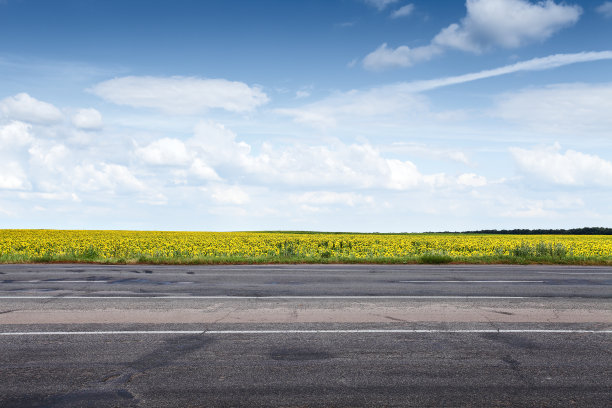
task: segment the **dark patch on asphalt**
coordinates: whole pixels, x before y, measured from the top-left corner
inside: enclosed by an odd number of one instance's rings
[[[406,320],[392,317],[390,316],[384,315],[386,316],[382,316],[385,317],[387,319],[394,321],[402,322],[406,322]]]
[[[500,343],[506,344],[512,347],[521,349],[532,350],[538,350],[542,348],[541,345],[522,336],[521,335],[505,333],[484,333],[480,335],[482,338]]]
[[[6,311],[0,311],[0,314],[7,314],[18,310],[8,310]]]
[[[129,407],[134,407],[138,406],[138,402],[130,392],[124,389],[110,391],[102,390],[90,390],[76,391],[59,395],[52,395],[32,394],[21,397],[9,398],[2,401],[4,407],[18,408],[43,407],[47,408],[60,407],[91,407],[96,406]]]
[[[36,289],[28,288],[20,288],[16,289],[11,289],[7,292],[35,292],[33,293],[43,292],[58,291],[58,289],[44,288],[34,288]]]
[[[509,312],[493,310],[490,310],[494,313],[505,315],[513,315],[513,313]]]
[[[299,361],[320,360],[324,360],[331,359],[332,355],[324,351],[320,351],[304,348],[279,348],[275,349],[272,349],[269,354],[270,358],[274,360],[287,361]]]
[[[520,365],[520,362],[513,358],[509,355],[506,355],[502,357],[501,360],[506,363],[514,370],[518,370]]]
[[[213,337],[205,337],[201,335],[188,335],[171,338],[165,341],[160,347],[130,363],[129,366],[141,373],[145,371],[169,365],[175,361],[189,354],[202,349],[214,342]]]
[[[140,284],[163,285],[170,285],[175,284],[178,282],[170,281],[157,281],[149,279],[143,278],[124,278],[126,279],[112,280],[107,281],[108,284]]]

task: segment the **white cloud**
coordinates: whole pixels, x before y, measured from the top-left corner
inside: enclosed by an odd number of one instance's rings
[[[400,46],[395,49],[389,48],[385,42],[380,47],[366,56],[363,61],[364,68],[373,71],[396,67],[408,67],[420,62],[427,61],[442,52],[442,48],[434,44],[419,47],[411,48],[407,46]]]
[[[26,189],[30,187],[27,176],[18,162],[14,161],[2,161],[0,164],[0,189],[19,190]]]
[[[52,124],[62,120],[63,116],[59,109],[49,103],[37,100],[26,93],[19,93],[17,95],[0,100],[0,110],[6,118],[32,123],[41,124]]]
[[[146,146],[142,147],[136,149],[135,154],[145,162],[145,163],[155,165],[185,165],[191,162],[193,158],[193,156],[187,149],[184,143],[180,139],[167,138],[163,138],[153,142]]]
[[[399,0],[362,0],[366,3],[380,10],[384,9],[390,5],[397,2]]]
[[[416,93],[443,87],[524,71],[534,71],[545,70],[576,63],[612,59],[612,51],[602,51],[600,52],[586,52],[571,54],[558,54],[540,58],[536,58],[497,68],[457,76],[409,82],[404,82],[372,88],[364,91],[353,90],[332,95],[322,100],[296,108],[274,110],[279,114],[292,117],[295,122],[309,125],[318,128],[331,128],[337,126],[339,121],[344,118],[353,123],[371,118],[383,118],[390,115],[403,118],[421,118],[430,113],[429,103],[426,98]]]
[[[503,95],[492,112],[493,115],[534,129],[540,132],[555,133],[584,134],[597,133],[609,135],[612,124],[612,83],[594,84],[583,84],[579,83],[554,85],[538,88],[531,88]]]
[[[457,179],[458,184],[470,187],[481,187],[487,185],[487,180],[485,177],[477,175],[473,173],[468,173],[460,175]]]
[[[199,133],[196,136],[188,140],[189,148],[187,147],[186,143],[178,139],[166,138],[158,139],[143,147],[140,147],[135,150],[135,154],[147,164],[154,165],[167,165],[188,167],[188,172],[182,171],[178,172],[184,176],[188,174],[192,175],[201,180],[216,181],[220,181],[221,179],[214,169],[202,157],[218,157],[217,155],[231,154],[235,151],[231,145],[219,148],[217,144],[208,144],[200,138],[203,136]],[[209,140],[217,143],[218,139],[213,135]],[[201,128],[207,124],[202,124],[198,126],[198,132],[203,132]]]
[[[102,117],[99,111],[90,107],[89,109],[80,109],[76,114],[72,116],[72,122],[74,126],[81,129],[90,130],[94,130],[102,128]]]
[[[411,15],[414,10],[415,6],[411,3],[403,6],[396,10],[391,14],[391,18],[396,18],[405,17]]]
[[[197,157],[192,163],[190,169],[190,173],[200,179],[205,180],[216,181],[220,181],[221,179],[215,170],[211,166],[207,165],[204,161]]]
[[[452,24],[443,30],[433,39],[433,43],[444,46],[472,52],[479,52],[494,46],[501,46],[507,48],[515,48],[532,41],[543,41],[562,28],[576,23],[583,11],[579,6],[558,4],[551,0],[542,1],[534,4],[525,0],[466,0],[467,16],[458,24]]]
[[[0,151],[28,146],[33,140],[31,133],[31,125],[17,121],[11,121],[13,122],[0,127]]]
[[[465,83],[477,80],[500,76],[523,71],[538,71],[551,69],[567,65],[584,62],[591,62],[612,59],[612,51],[601,51],[597,52],[586,52],[567,54],[557,54],[525,61],[492,69],[457,76],[401,83],[404,92],[420,92],[457,84]]]
[[[44,172],[48,175],[51,173],[65,171],[70,165],[72,160],[70,150],[65,145],[37,140],[31,146],[28,151],[30,155],[30,162],[32,166],[42,167]]]
[[[238,186],[216,185],[211,188],[211,196],[216,202],[224,204],[228,204],[241,205],[248,203],[250,201],[250,197],[248,193]]]
[[[604,3],[597,7],[596,11],[601,14],[605,17],[608,18],[612,18],[612,2],[608,1],[604,2]]]
[[[597,156],[583,153],[568,149],[565,153],[560,153],[561,147],[557,144],[551,147],[531,149],[511,148],[510,151],[519,169],[527,176],[532,176],[544,182],[566,186],[612,186],[612,163]]]
[[[359,204],[374,204],[374,198],[369,195],[364,195],[351,192],[347,193],[328,191],[311,191],[300,194],[295,194],[290,197],[290,201],[300,204],[306,205],[306,209],[313,210],[313,207],[308,205],[341,205],[353,207]]]
[[[222,126],[213,122],[202,122],[196,127],[194,137],[187,141],[199,158],[205,163],[224,168],[230,178],[253,184],[273,186],[286,185],[294,188],[307,187],[324,188],[335,187],[340,188],[365,189],[407,190],[429,188],[446,188],[470,186],[483,186],[486,182],[486,178],[473,174],[463,175],[457,178],[448,176],[443,173],[429,174],[422,174],[411,161],[384,157],[378,149],[368,144],[345,144],[338,141],[329,146],[305,145],[297,145],[281,148],[275,148],[268,144],[263,144],[258,155],[252,154],[250,144],[236,140],[236,135]],[[209,172],[213,178],[216,173]]]
[[[525,0],[466,0],[467,15],[458,23],[454,23],[443,29],[432,39],[429,45],[413,48],[402,46],[395,49],[388,49],[385,44],[365,57],[363,64],[366,69],[377,70],[393,67],[407,67],[419,62],[426,61],[450,48],[475,53],[479,53],[496,46],[507,48],[516,48],[533,41],[544,41],[558,31],[577,22],[582,12],[580,6],[559,4],[551,0],[542,1],[535,4]]]
[[[296,98],[299,99],[308,97],[312,94],[311,93],[309,90],[305,89],[301,89],[297,91],[296,92]]]
[[[101,162],[94,164],[82,164],[75,167],[73,171],[73,177],[72,181],[73,185],[77,190],[89,192],[108,191],[115,193],[126,193],[141,192],[147,190],[144,184],[136,178],[126,166]]]
[[[197,114],[213,108],[218,108],[233,112],[243,112],[252,111],[257,107],[268,102],[269,98],[259,87],[251,87],[241,82],[234,82],[223,79],[205,79],[190,77],[173,77],[127,76],[106,81],[98,84],[91,89],[93,93],[116,104],[137,107],[154,108],[166,113],[175,114]]]
[[[32,188],[27,175],[19,159],[26,149],[34,140],[31,134],[31,125],[17,121],[13,121],[0,127],[0,189],[21,190]]]
[[[336,126],[339,120],[347,119],[353,123],[360,120],[397,114],[407,117],[423,114],[429,110],[426,98],[404,90],[401,85],[387,85],[363,91],[354,90],[335,94],[323,100],[309,104],[299,108],[285,109],[278,109],[274,111],[279,114],[292,117],[295,122],[305,124],[319,128],[330,128]]]
[[[513,198],[511,201],[501,203],[503,207],[510,207],[499,214],[504,217],[519,218],[557,218],[562,217],[566,218],[568,214],[563,214],[562,211],[566,212],[583,208],[585,204],[583,200],[579,198],[563,194],[551,199],[529,199],[518,197]]]
[[[467,165],[473,165],[466,154],[462,151],[455,150],[446,148],[442,149],[415,143],[399,142],[395,142],[385,148],[384,151],[393,152],[403,154],[407,153],[414,156],[415,155],[419,157],[428,157],[438,159],[450,160]]]
[[[205,158],[207,163],[213,166],[218,164],[231,162],[244,164],[249,158],[251,146],[244,142],[237,142],[235,133],[228,129],[224,125],[211,121],[200,121],[195,127],[194,132],[194,136],[186,142],[190,150],[197,152],[199,156]]]

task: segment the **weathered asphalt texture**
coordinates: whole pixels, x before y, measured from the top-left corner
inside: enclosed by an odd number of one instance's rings
[[[436,406],[574,406],[583,407],[612,405],[612,268],[531,266],[385,266],[359,265],[231,266],[223,267],[185,266],[0,265],[0,406],[14,407],[97,406],[204,406]],[[425,330],[421,332],[342,332],[341,330],[367,330]],[[530,281],[517,283],[495,283],[491,281]],[[312,330],[296,334],[289,330]],[[562,329],[569,332],[545,332]]]

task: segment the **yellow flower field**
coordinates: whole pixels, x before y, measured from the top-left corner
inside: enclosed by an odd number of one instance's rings
[[[461,261],[510,261],[524,259],[540,260],[552,262],[583,261],[590,260],[608,264],[612,258],[612,235],[534,235],[434,234],[349,234],[253,232],[172,232],[130,231],[42,230],[0,230],[0,262],[59,261],[129,262],[267,262],[322,262],[335,261],[358,262],[363,261],[406,262],[425,261],[438,262]]]

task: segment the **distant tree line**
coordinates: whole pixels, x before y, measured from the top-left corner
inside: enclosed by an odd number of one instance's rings
[[[598,227],[582,227],[584,228],[562,229],[523,229],[501,230],[491,229],[493,230],[466,231],[461,232],[465,234],[505,234],[528,235],[555,235],[553,234],[562,235],[612,235],[612,228]]]

